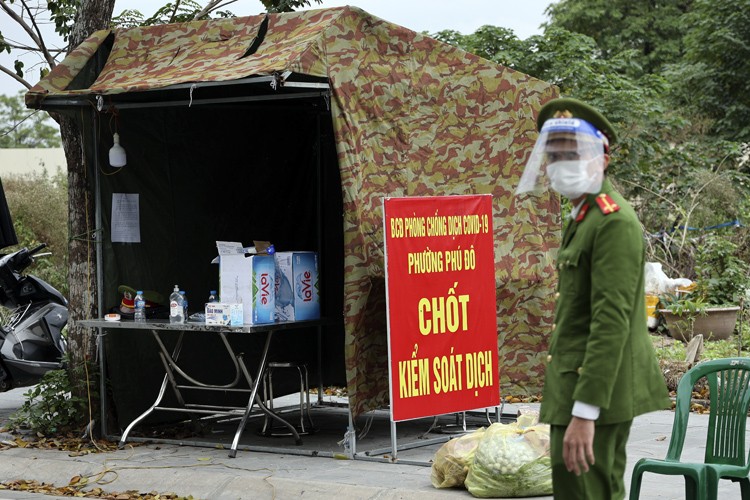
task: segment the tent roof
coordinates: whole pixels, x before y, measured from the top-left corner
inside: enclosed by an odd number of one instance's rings
[[[51,96],[107,95],[161,89],[175,85],[196,82],[225,82],[242,79],[250,76],[298,73],[323,78],[327,77],[325,65],[320,64],[321,55],[315,53],[327,31],[342,15],[354,13],[363,20],[372,16],[354,7],[343,7],[288,13],[208,20],[124,29],[97,31],[74,50],[27,94],[27,106],[40,108],[42,100]],[[106,62],[100,70],[89,67],[96,64],[97,55]],[[93,71],[93,81],[86,82],[86,67]]]

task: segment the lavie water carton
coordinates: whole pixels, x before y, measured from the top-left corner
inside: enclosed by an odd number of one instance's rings
[[[274,256],[276,268],[275,292],[276,300],[275,309],[277,321],[296,321],[316,319],[320,318],[319,282],[317,253],[309,251],[292,251],[288,252],[276,252]]]
[[[275,319],[275,296],[274,292],[275,274],[275,266],[274,257],[269,255],[254,255],[246,256],[246,249],[238,242],[223,242],[217,241],[219,256],[218,260],[220,272],[219,287],[219,293],[223,303],[241,303],[242,307],[244,324],[258,324],[273,323]]]

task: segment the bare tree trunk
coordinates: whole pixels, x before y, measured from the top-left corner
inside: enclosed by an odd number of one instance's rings
[[[70,360],[69,374],[72,386],[79,396],[86,397],[85,372],[79,369],[88,361],[94,361],[96,353],[96,344],[93,330],[77,325],[78,320],[95,317],[97,313],[96,265],[94,236],[94,199],[89,193],[89,184],[94,179],[89,179],[85,165],[81,133],[74,119],[64,116],[60,120],[61,133],[68,169],[69,211],[69,268],[68,272],[69,290],[69,314],[68,341]],[[82,0],[74,24],[70,39],[69,51],[76,47],[95,31],[109,27],[114,6],[114,0]],[[92,415],[96,415],[96,409],[92,408]]]

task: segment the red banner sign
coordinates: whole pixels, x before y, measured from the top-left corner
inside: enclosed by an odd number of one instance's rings
[[[499,405],[497,329],[492,214],[492,199],[490,195],[408,198],[388,198],[384,200],[384,230],[385,236],[391,417],[394,422]]]

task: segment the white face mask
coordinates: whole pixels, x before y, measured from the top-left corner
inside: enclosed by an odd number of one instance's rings
[[[560,161],[549,164],[546,169],[553,190],[571,200],[577,199],[587,193],[597,193],[600,191],[603,179],[603,169],[591,168],[589,161],[574,160]]]

